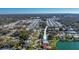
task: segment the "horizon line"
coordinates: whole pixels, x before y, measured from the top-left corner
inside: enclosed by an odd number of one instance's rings
[[[4,14],[79,14],[79,13],[1,13]]]

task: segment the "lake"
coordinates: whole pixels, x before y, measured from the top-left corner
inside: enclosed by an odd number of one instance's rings
[[[79,42],[65,42],[59,41],[57,44],[56,49],[59,50],[79,50]]]

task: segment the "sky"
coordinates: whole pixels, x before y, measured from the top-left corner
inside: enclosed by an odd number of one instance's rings
[[[79,8],[0,8],[0,14],[36,14],[49,13],[74,13],[79,14]]]

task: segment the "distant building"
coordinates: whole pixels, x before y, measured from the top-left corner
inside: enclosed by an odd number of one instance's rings
[[[66,34],[70,37],[79,38],[79,37],[76,31],[75,32],[73,28],[69,28],[66,32]]]

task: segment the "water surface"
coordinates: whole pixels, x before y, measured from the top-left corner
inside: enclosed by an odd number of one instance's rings
[[[63,42],[60,41],[57,43],[57,47],[56,45],[57,50],[79,50],[79,41],[77,42]]]

